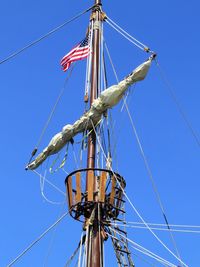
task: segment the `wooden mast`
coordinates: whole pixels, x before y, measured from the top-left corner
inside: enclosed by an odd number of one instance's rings
[[[91,78],[90,101],[90,107],[94,100],[98,97],[99,85],[99,68],[100,48],[100,44],[101,22],[102,24],[100,7],[101,5],[101,0],[95,0],[96,7],[92,13],[92,18],[94,22],[93,34],[92,51],[92,71]],[[88,240],[87,251],[87,267],[103,267],[103,251],[102,247],[103,243],[102,237],[100,232],[100,228],[99,224],[101,220],[101,204],[97,202],[95,206],[94,215],[94,219],[92,225],[89,226],[87,240]],[[89,135],[88,142],[88,151],[87,168],[95,168],[96,141],[95,131],[94,131]],[[93,188],[94,192],[97,192],[98,188],[98,184],[97,179],[94,179]],[[88,173],[87,178],[87,184],[90,185],[91,181]]]
[[[87,167],[83,169],[78,169],[68,174],[65,180],[69,211],[70,215],[76,220],[84,222],[83,230],[86,230],[86,237],[84,242],[86,251],[85,252],[86,257],[83,264],[87,267],[104,267],[104,258],[103,243],[108,237],[106,225],[108,221],[117,219],[115,218],[124,213],[123,207],[124,203],[123,196],[123,191],[126,185],[124,178],[117,173],[108,169],[100,168],[95,164],[96,148],[96,133],[99,130],[91,131],[92,123],[90,126],[90,133],[88,137]],[[101,5],[102,5],[101,0],[95,0],[95,1],[91,16],[92,26],[91,69],[90,90],[89,94],[90,98],[90,108],[97,96],[100,90],[99,86],[100,76],[99,78],[101,59],[100,61],[101,53],[100,47],[101,47],[102,22],[105,18],[105,14],[102,12]],[[118,259],[118,263],[124,262],[124,253],[127,254],[127,259],[130,264],[128,248],[124,248],[124,241],[120,246],[116,240],[113,242]],[[84,182],[86,178],[86,187]],[[87,101],[88,97],[84,99]]]

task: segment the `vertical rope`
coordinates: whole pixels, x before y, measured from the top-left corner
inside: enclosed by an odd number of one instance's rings
[[[79,254],[78,263],[78,267],[81,267],[81,256],[82,252],[83,238],[83,233],[82,231],[81,236],[80,247]]]
[[[90,28],[90,53],[88,58],[87,59],[86,77],[85,86],[85,96],[88,96],[89,91],[90,87],[90,83],[91,71],[92,55],[93,51],[92,50],[93,34],[93,21],[91,21]]]

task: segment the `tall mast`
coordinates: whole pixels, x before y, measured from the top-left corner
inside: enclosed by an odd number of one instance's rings
[[[92,71],[91,78],[90,101],[90,107],[94,100],[98,97],[99,85],[99,64],[100,48],[100,44],[101,24],[102,24],[100,7],[101,3],[101,0],[95,0],[96,7],[92,13],[92,17],[94,25],[93,31],[92,54]],[[100,228],[99,224],[101,220],[100,215],[101,217],[101,204],[97,203],[94,211],[95,215],[93,222],[93,225],[89,226],[88,233],[88,242],[87,251],[88,249],[87,258],[87,267],[103,267],[103,251],[102,246],[103,242],[102,237],[100,232]],[[88,151],[87,168],[95,168],[96,141],[96,136],[94,131],[89,135],[88,142]],[[97,192],[98,184],[97,179],[94,179],[93,190]],[[87,176],[87,184],[90,183],[88,175]]]
[[[70,214],[74,219],[84,223],[83,229],[86,231],[86,235],[82,240],[84,244],[84,260],[83,265],[87,267],[104,267],[104,256],[103,245],[104,241],[108,239],[108,233],[112,233],[108,227],[110,221],[116,220],[118,216],[124,213],[123,206],[124,206],[123,193],[126,183],[122,176],[110,169],[101,168],[95,164],[96,148],[96,133],[98,129],[92,132],[94,124],[98,121],[88,121],[90,118],[88,117],[87,125],[89,132],[88,140],[87,163],[86,168],[76,170],[67,175],[65,180],[69,211]],[[101,55],[100,46],[101,48],[102,22],[105,18],[105,14],[102,12],[101,5],[102,5],[101,0],[95,0],[95,1],[91,16],[92,26],[90,30],[92,30],[92,41],[91,48],[92,52],[91,57],[91,63],[90,90],[89,94],[90,98],[90,107],[92,106],[95,99],[99,97],[98,94],[100,90],[99,85],[100,77],[99,77],[101,61],[100,59]],[[128,249],[123,240],[120,246],[119,242],[112,238],[112,242],[116,253],[118,265],[121,265],[125,260],[125,253],[127,256],[127,262],[130,262]],[[133,264],[129,264],[129,266],[133,266]],[[87,103],[87,96],[85,100]]]

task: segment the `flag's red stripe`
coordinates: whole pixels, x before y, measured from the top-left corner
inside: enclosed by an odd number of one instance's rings
[[[66,55],[61,59],[61,63],[63,59],[64,60],[66,58],[71,56],[72,54],[77,53],[83,50],[88,49],[89,49],[89,46],[84,46],[86,47],[77,47],[72,50]]]
[[[72,60],[74,61],[66,62],[68,63],[62,66],[63,67],[63,71],[66,71],[70,66],[73,62],[78,61],[76,60]],[[83,57],[84,58],[78,59],[79,60],[83,59],[87,57],[87,55]]]
[[[75,52],[79,47],[79,45],[76,46],[67,54],[62,58],[64,58],[69,56]]]
[[[69,61],[74,60],[78,59],[77,60],[80,58],[80,60],[83,56],[84,58],[86,54],[86,57],[89,53],[89,49],[86,50],[78,53],[76,53],[69,58],[66,58],[66,59],[62,61],[61,65],[65,64]]]
[[[88,54],[84,55],[83,57],[76,59],[68,61],[67,63],[62,65],[63,69],[63,71],[65,71],[70,67],[71,63],[72,63],[79,60],[86,58],[88,55]]]
[[[76,50],[71,53],[70,52],[68,56],[64,56],[61,61],[61,65],[62,65],[64,61],[69,60],[72,56],[79,55],[80,53],[80,55],[86,51],[90,50],[89,49],[89,47],[84,47],[80,49],[78,49]]]

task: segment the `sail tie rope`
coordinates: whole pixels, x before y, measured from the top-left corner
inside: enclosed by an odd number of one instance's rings
[[[64,167],[66,163],[68,155],[69,143],[69,141],[66,146],[66,151],[62,160],[61,164],[54,170],[53,169],[53,168],[58,160],[60,156],[58,153],[58,155],[55,159],[51,165],[49,169],[49,172],[52,174],[56,172],[60,169]]]
[[[67,212],[66,212],[55,222],[48,228],[36,239],[20,254],[11,262],[7,265],[7,267],[11,267],[12,266],[23,256],[36,244],[51,230],[56,226],[68,215],[70,211],[69,211]]]
[[[36,44],[45,39],[65,26],[70,23],[74,21],[86,13],[93,9],[96,5],[94,5],[79,13],[75,16],[70,19],[62,24],[56,27],[44,35],[35,40],[29,44],[18,50],[11,54],[7,57],[4,59],[0,61],[0,65],[15,57]]]

